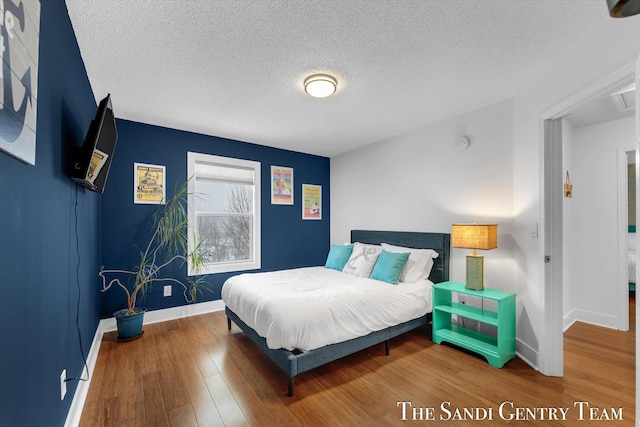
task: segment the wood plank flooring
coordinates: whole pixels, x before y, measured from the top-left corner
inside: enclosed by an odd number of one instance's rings
[[[542,376],[517,357],[500,369],[493,368],[480,358],[446,345],[432,343],[430,325],[391,340],[391,355],[385,356],[382,344],[297,376],[295,397],[287,397],[287,377],[235,326],[227,332],[225,314],[219,312],[145,326],[143,338],[127,343],[116,343],[114,333],[105,334],[80,423],[81,427],[112,426],[261,426],[394,426],[398,425],[471,426],[563,426],[592,425],[588,418],[624,418],[597,422],[603,426],[634,426],[635,411],[635,299],[630,308],[632,329],[627,333],[580,323],[573,325],[565,334],[565,376],[560,378]],[[563,421],[559,408],[568,408]]]

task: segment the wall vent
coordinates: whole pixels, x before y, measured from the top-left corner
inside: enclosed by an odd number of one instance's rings
[[[624,112],[632,110],[635,108],[635,83],[633,83],[615,92],[611,96],[617,108],[620,112]]]

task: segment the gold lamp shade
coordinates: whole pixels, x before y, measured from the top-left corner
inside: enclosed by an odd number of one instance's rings
[[[476,250],[488,250],[497,248],[497,224],[452,224],[451,245],[455,248],[462,248],[473,249],[472,254],[468,254],[466,258],[466,288],[470,289],[479,290],[484,289],[483,282],[483,265],[484,257],[477,254]]]

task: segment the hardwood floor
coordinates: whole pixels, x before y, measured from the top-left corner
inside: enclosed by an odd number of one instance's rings
[[[115,343],[115,333],[105,334],[80,423],[86,427],[105,426],[364,426],[425,425],[466,426],[475,425],[562,426],[590,425],[589,419],[595,417],[615,420],[597,424],[608,426],[634,426],[635,412],[635,303],[630,308],[632,329],[627,333],[580,323],[573,325],[565,334],[565,377],[559,378],[542,376],[517,357],[500,369],[493,368],[482,359],[446,345],[436,345],[430,340],[431,326],[423,327],[392,340],[388,358],[382,344],[297,376],[295,397],[287,397],[287,377],[235,326],[227,332],[225,314],[219,312],[145,326],[143,338],[127,343]]]

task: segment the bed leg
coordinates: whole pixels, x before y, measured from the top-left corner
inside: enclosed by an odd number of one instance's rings
[[[228,316],[227,318],[227,325],[229,332],[231,329],[231,320]]]
[[[389,340],[386,340],[385,343],[385,355],[388,356],[389,356],[390,352],[389,347]]]
[[[289,377],[288,382],[288,395],[289,397],[293,397],[294,393],[294,379],[293,377]]]

